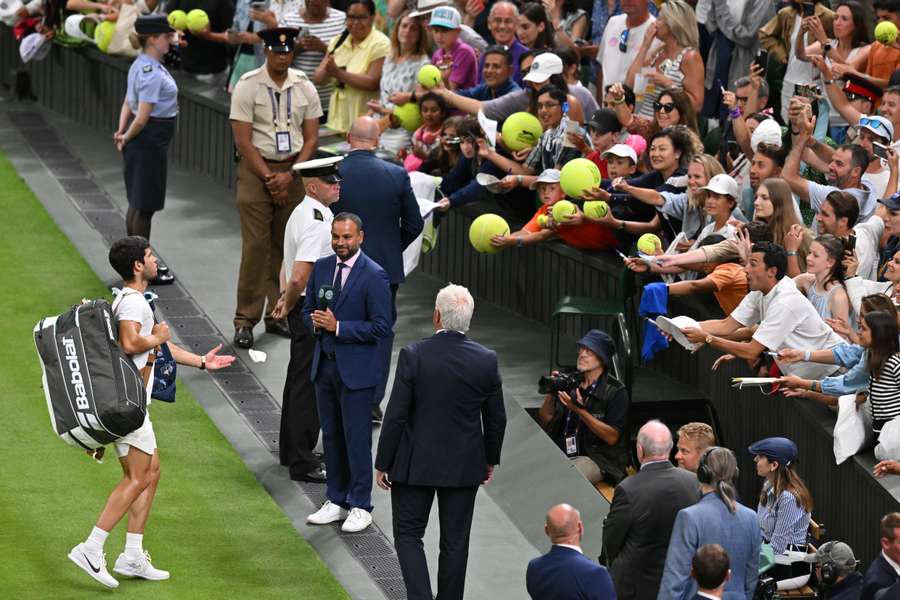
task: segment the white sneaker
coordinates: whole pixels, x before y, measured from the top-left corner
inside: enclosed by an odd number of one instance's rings
[[[119,582],[109,574],[106,565],[105,553],[95,553],[87,550],[84,543],[80,543],[73,548],[68,555],[68,558],[94,579],[104,585],[110,588],[118,588]]]
[[[362,531],[372,524],[373,519],[370,512],[360,508],[353,508],[349,513],[341,528],[343,532],[350,533],[354,533]]]
[[[137,577],[156,581],[169,579],[170,572],[155,568],[151,563],[151,558],[149,553],[145,549],[140,556],[135,557],[122,553],[118,557],[114,566],[114,572],[126,576]]]
[[[327,500],[320,509],[307,517],[307,523],[317,525],[321,525],[343,520],[347,518],[348,514],[346,510]]]

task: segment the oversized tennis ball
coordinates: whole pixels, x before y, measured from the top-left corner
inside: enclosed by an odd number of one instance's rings
[[[542,228],[547,228],[549,224],[548,216],[546,214],[542,214],[537,217],[537,224]]]
[[[516,152],[533,146],[537,144],[543,132],[543,129],[538,118],[527,112],[518,112],[509,116],[504,122],[501,131],[504,143],[509,150]]]
[[[656,255],[657,249],[662,247],[662,243],[659,237],[651,233],[645,233],[637,240],[637,248],[639,252],[648,255]]]
[[[187,28],[187,24],[188,14],[181,10],[175,10],[168,14],[167,20],[170,26],[176,30],[183,31]]]
[[[476,218],[471,225],[469,231],[469,239],[474,249],[480,253],[489,254],[496,253],[500,248],[491,245],[490,241],[494,236],[501,235],[508,235],[510,232],[509,224],[500,216],[495,214],[483,214]]]
[[[556,223],[564,223],[569,216],[573,215],[577,212],[577,208],[575,204],[567,200],[560,200],[554,204],[551,210],[553,218]]]
[[[106,53],[112,40],[113,35],[115,31],[115,22],[109,21],[103,21],[94,29],[94,40],[98,48],[102,52]]]
[[[574,198],[582,198],[584,192],[600,185],[602,179],[600,171],[597,165],[593,162],[585,158],[577,158],[571,160],[565,164],[561,170],[560,177],[560,183],[567,196]]]
[[[601,218],[606,216],[609,211],[609,206],[605,201],[599,200],[601,201],[589,201],[584,203],[583,210],[584,214],[592,218]]]
[[[206,12],[200,9],[193,9],[187,14],[186,21],[187,28],[192,32],[197,32],[205,30],[209,25],[209,18]]]
[[[885,45],[891,45],[896,41],[898,34],[898,30],[895,24],[889,21],[882,21],[875,26],[875,38],[881,43]]]
[[[441,82],[442,78],[439,68],[432,64],[427,64],[420,68],[417,78],[420,84],[427,89],[433,88]]]
[[[421,115],[419,107],[416,103],[409,102],[394,108],[393,113],[402,127],[408,131],[413,132],[421,125]]]

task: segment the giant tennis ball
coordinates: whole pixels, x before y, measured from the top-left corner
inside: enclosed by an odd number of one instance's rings
[[[547,215],[546,214],[542,214],[537,217],[537,225],[542,228],[547,228],[549,225],[549,220]]]
[[[408,131],[413,132],[421,125],[421,115],[419,107],[416,103],[409,102],[409,103],[394,107],[393,114],[397,119],[402,127]]]
[[[567,200],[560,200],[553,205],[551,211],[553,218],[556,223],[563,223],[568,220],[569,216],[573,215],[577,212],[577,208],[575,204]]]
[[[427,89],[431,89],[440,83],[442,79],[442,76],[439,68],[432,64],[427,64],[420,68],[417,78],[420,84]]]
[[[504,143],[509,150],[516,152],[533,146],[537,144],[544,130],[536,116],[526,112],[518,112],[509,116],[504,122],[501,131]]]
[[[469,239],[474,249],[480,253],[490,254],[496,252],[501,249],[490,244],[490,240],[495,236],[500,235],[508,235],[510,232],[509,224],[500,216],[495,214],[483,214],[476,218],[471,225],[469,231]]]
[[[602,177],[598,166],[593,162],[585,158],[577,158],[571,160],[565,164],[561,170],[560,178],[560,183],[564,192],[570,197],[575,198],[582,198],[585,191],[589,190],[600,185]]]
[[[187,22],[188,16],[183,10],[175,10],[168,14],[167,21],[172,28],[183,32],[187,27]]]
[[[898,30],[895,24],[889,21],[882,21],[875,26],[875,38],[881,43],[888,46],[893,44],[896,40],[898,36]]]
[[[108,49],[115,31],[115,22],[109,21],[103,21],[94,29],[94,40],[99,50],[105,53]]]
[[[645,233],[637,240],[637,248],[639,252],[648,255],[656,255],[657,249],[662,247],[662,243],[659,237],[651,233]]]
[[[589,201],[584,203],[583,210],[584,214],[589,217],[597,219],[605,217],[609,211],[609,206],[605,201],[599,200],[601,201]]]
[[[209,18],[206,12],[200,9],[193,9],[187,14],[186,21],[187,28],[192,32],[199,32],[205,30],[209,25]]]

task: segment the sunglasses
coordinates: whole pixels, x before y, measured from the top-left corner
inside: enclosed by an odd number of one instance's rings
[[[655,112],[659,112],[670,113],[674,111],[676,107],[675,103],[671,102],[663,103],[656,101],[653,106]]]
[[[630,33],[630,29],[625,29],[627,30],[623,30],[619,37],[619,41],[618,46],[619,51],[623,53],[627,53],[627,46]]]
[[[878,120],[866,117],[861,117],[858,122],[859,126],[866,127],[874,130],[883,129],[886,133],[888,130],[884,123]],[[891,137],[890,135],[885,137]]]

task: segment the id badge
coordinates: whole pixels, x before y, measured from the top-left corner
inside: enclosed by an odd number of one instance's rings
[[[572,457],[577,455],[577,447],[576,436],[568,436],[565,438],[566,452],[567,456]]]
[[[276,132],[276,148],[279,153],[291,153],[291,140],[289,131],[282,131],[280,132]]]

